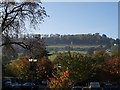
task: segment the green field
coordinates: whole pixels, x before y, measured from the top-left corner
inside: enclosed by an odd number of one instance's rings
[[[69,46],[73,48],[73,50],[69,50],[72,52],[77,52],[83,54],[87,54],[87,49],[92,48],[97,48],[101,45],[51,45],[47,46],[47,49],[51,49],[53,50],[48,53],[52,54],[54,55],[49,56],[49,58],[52,62],[54,60],[58,52],[59,53],[68,52],[68,50],[65,50],[65,47],[68,46]],[[81,48],[79,50],[75,49],[77,48]],[[56,49],[58,50],[55,50]]]
[[[100,46],[98,45],[69,45],[70,46],[74,48],[88,48],[95,47],[95,48]],[[66,48],[64,47],[69,46],[67,45],[48,45],[47,48]]]

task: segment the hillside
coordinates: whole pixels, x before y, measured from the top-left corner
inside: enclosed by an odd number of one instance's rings
[[[47,45],[49,46],[50,45],[62,45],[60,44],[65,45],[103,45],[117,43],[114,39],[107,37],[105,34],[101,35],[98,33],[94,33],[96,34],[82,34],[68,35],[53,34],[47,35],[43,35],[42,37]]]
[[[105,49],[109,49],[113,46],[115,45],[113,44],[117,44],[119,43],[119,39],[116,39],[116,40],[112,38],[106,37],[108,36],[104,34],[102,35],[98,34],[100,33],[97,33],[93,34],[83,34],[67,35],[53,34],[47,35],[43,35],[42,37],[44,41],[47,46],[47,49],[50,51],[66,50],[74,50],[81,51],[85,51],[89,49],[97,49],[95,50],[102,49],[100,48],[107,50]]]

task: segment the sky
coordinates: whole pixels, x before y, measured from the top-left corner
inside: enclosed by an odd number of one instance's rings
[[[38,30],[34,33],[47,34],[86,34],[90,33],[92,34],[96,33],[105,34],[109,37],[116,38],[118,38],[118,3],[116,2],[43,2],[43,6],[44,6],[48,15],[50,15],[50,17],[45,18],[45,22],[44,22],[40,25]]]

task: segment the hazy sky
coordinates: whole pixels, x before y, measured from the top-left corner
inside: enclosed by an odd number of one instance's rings
[[[79,34],[96,33],[105,34],[109,37],[116,38],[118,37],[118,3],[116,2],[43,2],[43,5],[46,9],[48,15],[49,13],[50,17],[45,19],[45,22],[40,25],[40,31],[35,32],[37,33],[46,34],[57,34],[55,33],[62,34]]]

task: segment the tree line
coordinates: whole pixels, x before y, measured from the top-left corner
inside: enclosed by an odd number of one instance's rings
[[[118,38],[116,39],[111,38],[107,37],[108,36],[104,34],[100,35],[99,33],[94,33],[96,34],[82,34],[68,35],[70,34],[66,35],[54,34],[47,35],[47,34],[42,36],[42,37],[48,46],[49,45],[63,44],[72,45],[70,44],[77,45],[111,45],[115,43],[116,43],[117,45],[120,40]]]

